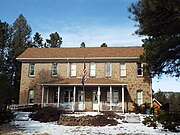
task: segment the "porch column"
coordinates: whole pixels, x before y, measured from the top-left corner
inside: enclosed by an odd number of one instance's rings
[[[97,94],[98,98],[98,113],[100,110],[100,94],[101,96],[100,86],[98,86],[98,90]]]
[[[74,85],[73,97],[73,101],[72,110],[74,113],[75,107],[75,101],[76,91],[76,87]]]
[[[60,86],[58,86],[58,99],[57,108],[59,108],[60,100]]]
[[[42,94],[41,105],[41,109],[44,105],[43,106],[44,102],[43,104],[44,94],[44,86],[42,86]]]
[[[124,113],[124,84],[122,87],[122,113]]]
[[[47,93],[46,97],[47,95],[46,100],[47,105],[49,101],[48,102],[49,94],[49,89],[47,89]]]
[[[112,86],[110,86],[110,111],[112,111]]]

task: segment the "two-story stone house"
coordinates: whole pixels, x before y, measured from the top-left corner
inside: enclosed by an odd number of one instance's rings
[[[91,110],[100,111],[105,111],[109,110],[125,112],[133,109],[132,103],[135,102],[140,105],[146,102],[150,103],[152,94],[151,89],[151,82],[150,78],[144,75],[143,68],[144,63],[140,63],[139,57],[144,51],[142,47],[94,47],[90,48],[28,48],[16,59],[22,63],[20,90],[20,97],[19,104],[40,104],[43,106],[54,105],[63,109],[82,110],[93,111]],[[82,86],[82,77],[84,74],[83,70],[86,66],[86,77],[87,79]]]

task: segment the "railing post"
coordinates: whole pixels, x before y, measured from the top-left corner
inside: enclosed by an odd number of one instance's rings
[[[43,108],[44,104],[43,106],[44,102],[43,104],[44,96],[44,86],[42,84],[42,95],[41,104],[41,108]]]
[[[122,87],[122,112],[124,115],[124,84]]]

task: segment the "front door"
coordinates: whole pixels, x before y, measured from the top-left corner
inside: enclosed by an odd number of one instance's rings
[[[93,110],[98,110],[98,97],[97,90],[95,91],[93,91],[92,100]]]

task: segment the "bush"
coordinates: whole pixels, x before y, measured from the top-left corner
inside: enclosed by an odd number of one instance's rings
[[[161,123],[164,129],[167,129],[173,132],[178,132],[177,127],[180,126],[180,114],[178,113],[170,113],[166,111],[162,110],[159,110],[158,114],[153,116],[146,117],[143,122],[144,125],[150,126],[155,128],[157,127],[157,123]]]
[[[134,109],[133,112],[137,113],[146,114],[148,109],[151,110],[150,113],[152,112],[152,108],[150,107],[150,103],[145,103],[139,106],[137,103],[133,102]]]
[[[12,119],[13,121],[14,115],[11,111],[11,110],[8,109],[8,110],[4,108],[0,108],[0,124],[7,123],[5,122],[10,122]]]
[[[54,107],[45,107],[40,109],[36,112],[29,115],[31,116],[28,116],[33,119],[31,120],[34,120],[42,122],[49,122],[58,121],[60,117],[60,116],[63,112]]]

